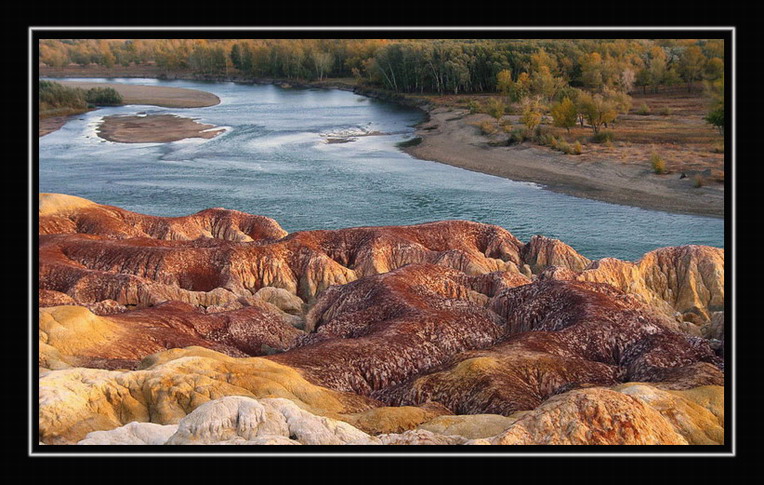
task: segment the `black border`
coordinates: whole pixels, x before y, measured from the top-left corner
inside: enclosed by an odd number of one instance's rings
[[[716,30],[661,30],[657,29],[619,30],[616,26],[603,30],[532,30],[512,31],[480,27],[487,30],[450,30],[446,28],[431,30],[331,30],[305,30],[298,26],[287,30],[165,30],[149,27],[145,30],[74,30],[40,29],[32,32],[32,82],[35,88],[39,72],[36,60],[38,56],[38,40],[48,38],[331,38],[475,38],[479,39],[512,38],[562,39],[567,38],[654,38],[723,38],[725,42],[725,95],[727,100],[732,100],[732,87],[736,82],[732,70],[732,32]],[[297,447],[271,446],[259,453],[251,447],[239,446],[89,446],[83,449],[67,445],[40,445],[32,443],[33,457],[44,456],[48,453],[60,453],[75,456],[96,453],[179,453],[192,456],[199,453],[235,455],[288,453],[292,454],[319,453],[372,453],[382,455],[405,453],[414,457],[423,453],[434,453],[448,457],[453,454],[489,454],[503,457],[533,453],[573,453],[578,456],[582,453],[629,453],[644,454],[663,453],[669,455],[700,453],[731,453],[733,445],[730,422],[739,418],[730,404],[726,404],[725,445],[649,446],[551,446],[495,447],[449,447],[421,445],[414,448],[403,446],[301,446]],[[731,103],[727,101],[725,112],[726,122],[725,133],[725,252],[728,259],[732,249],[732,191],[731,182],[736,175],[729,156],[732,152],[732,130]],[[733,297],[730,283],[738,277],[729,265],[725,270],[725,402],[731,403],[733,367],[731,311]],[[33,154],[32,187],[39,187],[39,137],[31,135]],[[39,284],[34,275],[39,269],[39,255],[33,258],[32,288],[34,296],[37,292]],[[32,330],[39,328],[39,316],[32,311]],[[33,102],[32,119],[36,120],[38,109],[36,96],[32,96]],[[38,198],[32,196],[32,215],[38,214]],[[31,231],[33,250],[38,244],[37,231]],[[29,364],[38,350],[39,342],[32,338],[33,352]],[[38,393],[38,381],[33,379],[32,397]],[[33,438],[38,431],[39,423],[35,420],[32,424]],[[33,402],[33,416],[40,404]],[[32,227],[36,225],[37,217],[33,217]]]

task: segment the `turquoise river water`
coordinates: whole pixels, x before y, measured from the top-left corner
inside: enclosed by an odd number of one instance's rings
[[[572,197],[545,190],[536,184],[513,181],[411,157],[395,145],[413,136],[414,126],[425,118],[423,112],[339,90],[307,89],[283,89],[277,86],[142,79],[99,79],[105,81],[193,88],[212,92],[222,100],[219,105],[204,108],[174,109],[135,105],[100,109],[74,118],[58,130],[39,139],[39,192],[67,193],[141,213],[163,216],[187,215],[210,207],[224,207],[275,218],[288,232],[361,226],[404,225],[447,219],[463,219],[500,225],[525,242],[535,233],[561,239],[591,259],[609,256],[635,261],[646,252],[663,246],[697,244],[723,247],[723,219],[666,213]],[[99,138],[94,131],[104,115],[141,113],[176,114],[226,128],[226,132],[210,140],[188,139],[170,143],[113,143]],[[355,140],[345,143],[327,143],[329,137]]]

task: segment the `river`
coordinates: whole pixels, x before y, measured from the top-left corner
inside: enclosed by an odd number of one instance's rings
[[[609,256],[633,261],[657,247],[690,244],[724,247],[724,223],[722,219],[660,212],[573,197],[548,191],[535,184],[514,181],[414,158],[401,151],[396,144],[413,137],[413,126],[425,118],[421,111],[333,89],[285,89],[276,86],[144,79],[86,79],[92,81],[135,83],[198,89],[214,93],[222,100],[219,105],[204,108],[176,109],[134,105],[99,109],[76,117],[58,130],[39,139],[39,192],[64,193],[142,213],[161,216],[183,216],[214,206],[272,217],[287,231],[385,225],[405,225],[447,219],[462,219],[500,225],[525,242],[535,233],[563,240],[591,260]],[[226,128],[226,132],[210,140],[190,139],[169,143],[124,144],[104,141],[94,131],[105,115],[142,113],[175,114]],[[343,143],[328,143],[329,138],[354,140]]]

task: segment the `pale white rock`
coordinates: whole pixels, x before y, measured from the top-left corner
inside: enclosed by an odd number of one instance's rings
[[[140,422],[132,422],[115,429],[106,431],[95,431],[87,434],[85,438],[77,443],[79,445],[163,445],[177,431],[178,425],[162,425],[154,423]]]
[[[258,400],[241,396],[228,396],[202,405],[180,421],[177,432],[167,441],[167,445],[182,444],[277,444],[338,445],[369,439],[369,435],[347,423],[311,414],[287,399],[269,398]]]

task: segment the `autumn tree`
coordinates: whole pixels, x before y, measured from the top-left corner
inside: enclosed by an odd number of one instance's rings
[[[601,94],[592,94],[584,92],[579,97],[578,103],[579,103],[578,109],[586,119],[592,128],[595,134],[599,133],[600,128],[608,123],[612,122],[617,118],[618,112],[616,104],[612,101],[607,99]]]
[[[530,85],[532,93],[540,96],[547,101],[553,98],[556,93],[561,86],[561,81],[553,76],[549,67],[544,65],[532,75]]]
[[[679,58],[678,65],[678,72],[687,84],[688,92],[691,92],[693,82],[701,79],[706,62],[706,59],[701,50],[700,47],[693,45],[685,49]]]
[[[509,97],[512,92],[514,84],[512,80],[511,73],[510,69],[502,69],[497,75],[496,90],[504,96]]]
[[[530,75],[526,72],[522,72],[518,77],[517,81],[513,87],[513,91],[511,97],[514,100],[521,100],[525,98],[530,95],[531,91],[531,79]]]
[[[577,117],[577,111],[574,104],[569,97],[565,97],[559,102],[554,104],[550,109],[554,126],[565,128],[569,134],[571,128],[576,125]]]
[[[543,107],[538,97],[527,97],[522,100],[522,113],[520,120],[527,128],[529,132],[531,132],[540,125],[543,117]]]
[[[602,68],[602,58],[600,54],[596,52],[591,53],[583,56],[579,59],[579,61],[581,72],[581,83],[587,88],[594,91],[598,91],[603,87],[604,83]]]
[[[497,120],[497,125],[503,116],[504,116],[506,109],[504,102],[500,99],[495,98],[491,98],[486,105],[485,112]]]

